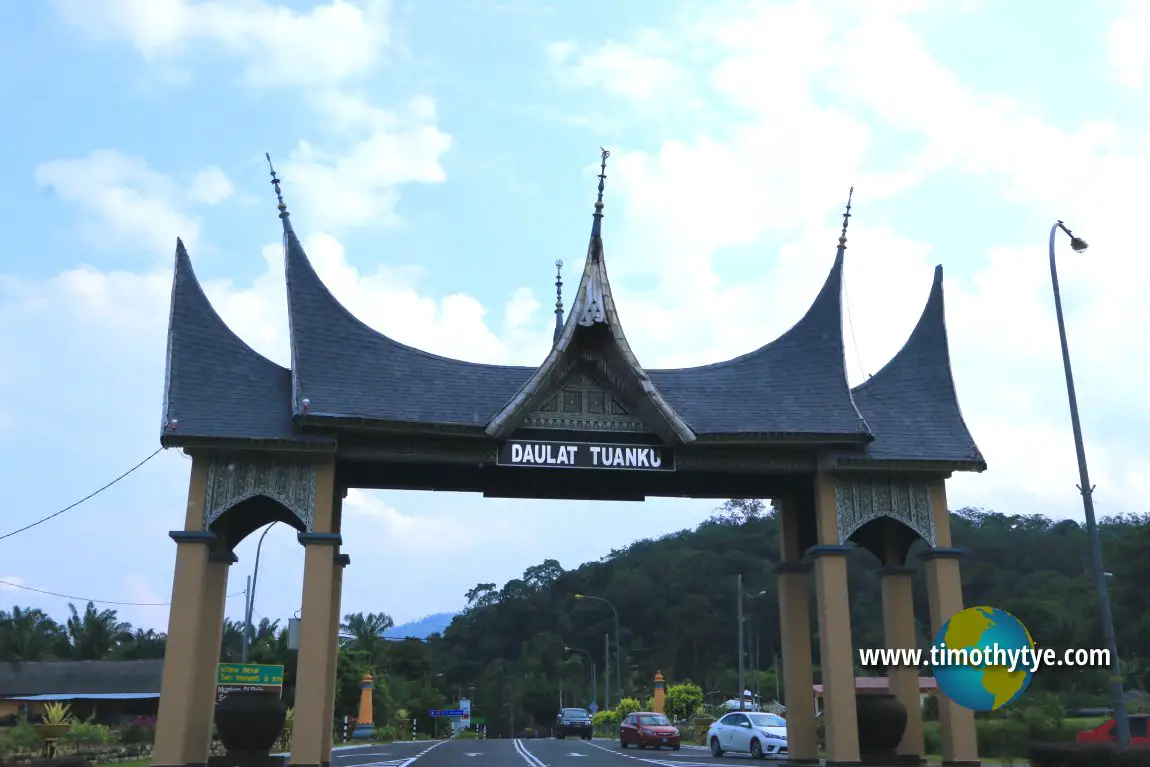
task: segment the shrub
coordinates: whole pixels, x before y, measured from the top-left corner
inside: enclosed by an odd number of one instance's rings
[[[475,730],[469,729],[463,729],[455,736],[459,739],[465,739],[474,740],[479,738],[478,734]]]
[[[106,744],[111,740],[111,732],[109,727],[91,722],[79,722],[72,725],[69,731],[60,736],[59,743],[74,749],[79,748],[89,748]]]
[[[69,724],[75,721],[70,705],[59,702],[52,702],[45,706],[41,718],[43,723],[48,724]]]
[[[156,718],[140,716],[120,725],[111,733],[117,742],[125,745],[143,743],[153,743],[155,736]],[[213,724],[213,739],[218,737]]]
[[[0,733],[0,757],[7,758],[13,756],[38,752],[42,745],[42,741],[32,725],[26,722],[21,723]]]
[[[398,735],[397,730],[394,726],[387,725],[385,726],[374,726],[372,739],[377,741],[390,742],[396,740]]]
[[[620,720],[630,714],[641,710],[641,704],[637,699],[628,697],[622,699],[615,709],[619,716]]]
[[[1029,747],[1028,756],[1031,767],[1150,767],[1150,748],[1135,746],[1125,748],[1109,743],[1076,743],[1034,743]]]

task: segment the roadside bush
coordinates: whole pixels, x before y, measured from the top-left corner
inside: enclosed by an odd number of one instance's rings
[[[61,746],[74,750],[87,749],[106,744],[112,740],[110,728],[106,726],[89,722],[77,722],[66,732],[59,737],[58,742]]]
[[[156,721],[156,717],[146,717],[140,716],[120,725],[111,733],[118,743],[127,744],[150,743],[154,742]],[[216,737],[214,728],[212,738]]]
[[[1124,748],[1108,743],[1089,744],[1088,743],[1032,743],[1027,751],[1031,767],[1150,767],[1150,748],[1135,746]]]
[[[373,731],[372,740],[379,741],[390,742],[396,740],[398,735],[397,730],[394,726],[387,725],[385,726],[374,726]]]
[[[22,722],[16,726],[0,732],[0,759],[8,759],[15,756],[37,753],[42,745],[42,741],[32,725],[26,722]]]

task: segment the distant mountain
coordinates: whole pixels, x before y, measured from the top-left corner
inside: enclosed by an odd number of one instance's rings
[[[411,622],[396,626],[384,633],[386,637],[399,639],[406,637],[425,639],[433,634],[442,633],[458,613],[436,613]]]

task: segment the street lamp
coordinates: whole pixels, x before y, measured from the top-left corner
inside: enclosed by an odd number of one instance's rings
[[[1128,746],[1132,740],[1123,689],[1120,665],[1103,560],[1100,537],[1096,521],[1092,496],[1093,488],[1089,479],[1060,296],[1055,254],[1056,233],[1060,229],[1070,237],[1070,244],[1073,250],[1080,253],[1087,249],[1087,242],[1074,235],[1060,219],[1051,227],[1049,241],[1049,260],[1057,323],[1059,331],[1071,420],[1080,478],[1078,488],[1081,493],[1087,529],[1091,543],[1092,567],[1098,593],[1103,640],[1110,657],[1111,668],[1108,682],[1114,705],[1116,738],[1121,745]]]
[[[252,629],[251,625],[254,608],[255,589],[257,584],[260,556],[264,539],[270,530],[276,523],[274,521],[265,528],[258,541],[253,573],[251,580],[245,609],[244,630],[241,652],[241,662],[245,664],[248,660]]]
[[[592,702],[595,702],[597,697],[597,676],[595,663],[591,654],[587,651],[581,649],[564,646],[565,651],[571,653],[580,653],[586,656],[590,664],[590,668],[592,685]]]
[[[575,594],[575,599],[587,599],[599,601],[608,605],[611,609],[614,615],[616,632],[616,669],[617,683],[619,687],[619,694],[621,699],[623,694],[623,687],[621,673],[621,667],[620,626],[618,613],[614,605],[605,598],[580,594]],[[611,708],[609,699],[606,703],[606,707]]]

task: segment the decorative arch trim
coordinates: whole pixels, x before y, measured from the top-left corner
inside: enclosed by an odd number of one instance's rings
[[[316,480],[316,468],[313,464],[270,460],[266,461],[241,461],[231,462],[213,461],[209,466],[202,527],[206,530],[227,511],[243,502],[259,496],[264,496],[280,504],[298,519],[305,530],[310,532],[313,526]]]
[[[902,523],[933,547],[936,543],[936,539],[930,483],[919,480],[904,480],[876,477],[838,477],[836,481],[836,508],[840,544],[845,544],[849,538],[866,525],[876,519],[886,517]]]

